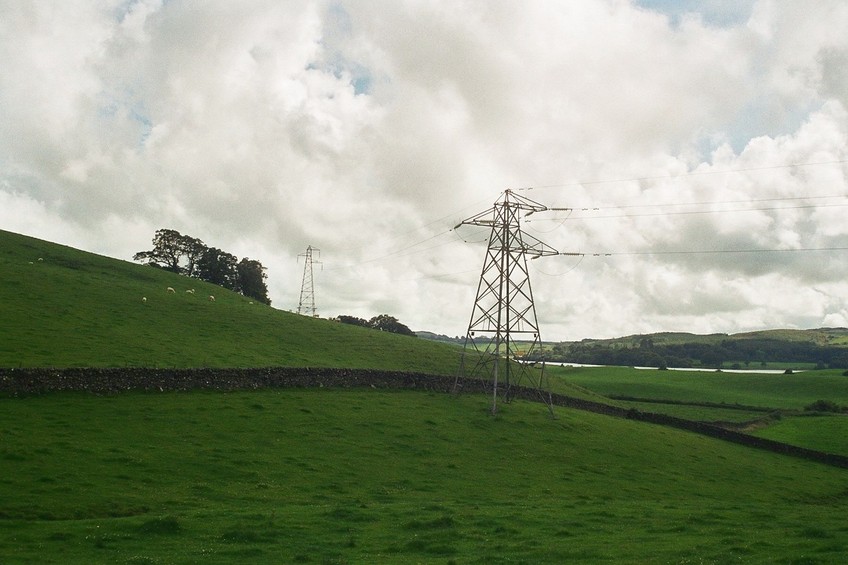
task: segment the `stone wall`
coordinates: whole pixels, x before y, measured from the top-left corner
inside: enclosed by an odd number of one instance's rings
[[[337,388],[404,389],[437,392],[492,393],[491,383],[481,380],[392,371],[313,368],[197,369],[86,368],[62,369],[0,369],[0,395],[8,397],[37,395],[55,392],[84,392],[96,394],[114,394],[131,391],[174,391],[207,390],[228,391],[273,388]],[[841,467],[848,468],[848,457],[816,451],[756,437],[710,424],[682,419],[666,415],[622,408],[559,394],[548,394],[532,388],[512,387],[510,393],[513,398],[518,398],[681,429],[735,443]]]

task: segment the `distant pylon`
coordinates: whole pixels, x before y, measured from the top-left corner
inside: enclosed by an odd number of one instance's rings
[[[320,254],[320,250],[308,246],[305,253],[298,255],[298,258],[305,257],[301,293],[297,313],[313,317],[318,317],[315,303],[315,299],[313,279],[313,252]]]
[[[491,227],[486,254],[465,341],[458,375],[492,379],[492,414],[496,413],[498,399],[511,400],[513,386],[518,386],[526,377],[551,408],[550,393],[545,385],[541,340],[528,269],[527,254],[533,259],[554,255],[581,255],[576,253],[562,253],[521,230],[520,216],[551,210],[569,210],[561,208],[550,208],[507,190],[492,208],[465,220],[459,224]],[[540,370],[536,370],[531,362],[540,362]]]

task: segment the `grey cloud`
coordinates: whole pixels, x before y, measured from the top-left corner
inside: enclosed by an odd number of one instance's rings
[[[309,244],[321,248],[325,270],[315,280],[320,313],[368,316],[387,311],[412,327],[456,335],[465,330],[485,244],[465,243],[450,230],[459,220],[488,208],[506,187],[549,186],[531,193],[547,204],[631,210],[630,206],[846,193],[845,163],[796,169],[765,168],[786,163],[845,161],[848,130],[843,82],[845,8],[838,2],[821,2],[800,17],[794,4],[755,3],[746,22],[721,25],[693,17],[674,27],[665,16],[622,3],[588,2],[285,2],[69,2],[0,3],[0,54],[7,63],[0,78],[0,219],[2,226],[124,258],[147,246],[155,228],[170,227],[267,264],[274,305],[290,310],[296,306],[301,274],[297,257]],[[839,254],[797,252],[781,254],[652,255],[546,259],[532,276],[545,338],[604,336],[665,329],[729,331],[764,324],[815,324],[842,319],[847,266]],[[837,207],[699,215],[665,215],[527,223],[535,236],[564,251],[670,251],[684,249],[844,246],[848,236]],[[768,310],[769,297],[804,297]],[[644,179],[625,182],[579,183],[605,179]],[[719,170],[751,170],[725,178]]]

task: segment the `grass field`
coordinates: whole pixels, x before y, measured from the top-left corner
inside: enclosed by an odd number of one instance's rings
[[[568,368],[550,367],[551,381],[583,387],[600,395],[623,396],[654,401],[646,402],[617,400],[619,405],[705,422],[745,422],[765,417],[766,413],[748,410],[743,407],[762,407],[781,414],[781,419],[769,418],[751,434],[807,448],[848,456],[848,417],[840,414],[821,414],[814,417],[805,414],[803,409],[818,400],[828,400],[842,406],[848,405],[848,379],[841,370],[809,371],[787,375],[749,375],[732,373],[660,371],[648,371],[622,367],[610,368]],[[726,406],[703,406],[704,402]]]
[[[103,257],[0,230],[0,367],[70,366],[217,367],[302,366],[358,368],[373,368],[454,374],[458,366],[459,350],[449,345],[303,317],[257,303],[215,285],[149,267]],[[167,293],[166,288],[173,287],[177,293]],[[184,292],[193,287],[195,295]],[[215,295],[214,303],[206,298]]]
[[[782,419],[768,427],[752,431],[753,435],[825,452],[848,455],[848,415],[801,415]]]
[[[0,398],[0,563],[108,563],[133,564],[224,563],[505,563],[841,563],[848,557],[848,471],[639,422],[562,409],[551,419],[544,405],[515,401],[491,417],[488,397],[381,391],[268,390],[232,393],[128,393],[115,396],[58,393],[35,397]],[[457,347],[292,315],[196,280],[0,231],[0,367],[245,367],[268,366],[367,368],[455,374],[459,352]],[[555,392],[703,420],[742,418],[758,411],[734,409],[736,404],[794,411],[820,398],[848,405],[848,379],[830,371],[755,377],[718,373],[678,373],[614,368],[573,370],[549,368],[547,374]],[[756,433],[800,445],[848,455],[843,417],[786,418]],[[605,396],[615,394],[676,403],[609,401]],[[725,402],[725,408],[697,405]]]
[[[745,375],[734,373],[637,370],[623,367],[583,368],[567,368],[551,367],[549,374],[566,382],[576,384],[603,395],[628,396],[637,398],[682,401],[694,401],[743,405],[765,408],[798,410],[820,399],[827,399],[841,405],[848,405],[848,377],[842,376],[842,370],[809,371],[787,375]]]
[[[221,394],[209,393],[125,394],[111,397],[65,394],[3,400],[0,412],[0,559],[4,563],[567,563],[837,563],[848,553],[848,482],[845,471],[641,423],[560,409],[552,420],[544,406],[516,401],[491,418],[485,398],[406,392],[284,390]]]

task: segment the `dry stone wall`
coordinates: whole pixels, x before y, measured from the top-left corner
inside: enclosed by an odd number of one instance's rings
[[[37,395],[58,392],[82,392],[105,395],[133,391],[147,391],[152,392],[206,390],[229,391],[273,388],[402,389],[436,392],[492,393],[491,385],[488,381],[404,372],[356,369],[304,368],[206,369],[78,368],[55,369],[0,369],[0,396],[8,397]],[[513,386],[510,392],[513,398],[545,402],[558,406],[677,428],[744,445],[841,467],[848,468],[848,457],[816,451],[756,437],[710,424],[682,419],[666,415],[618,407],[564,395],[543,393],[536,389]]]

